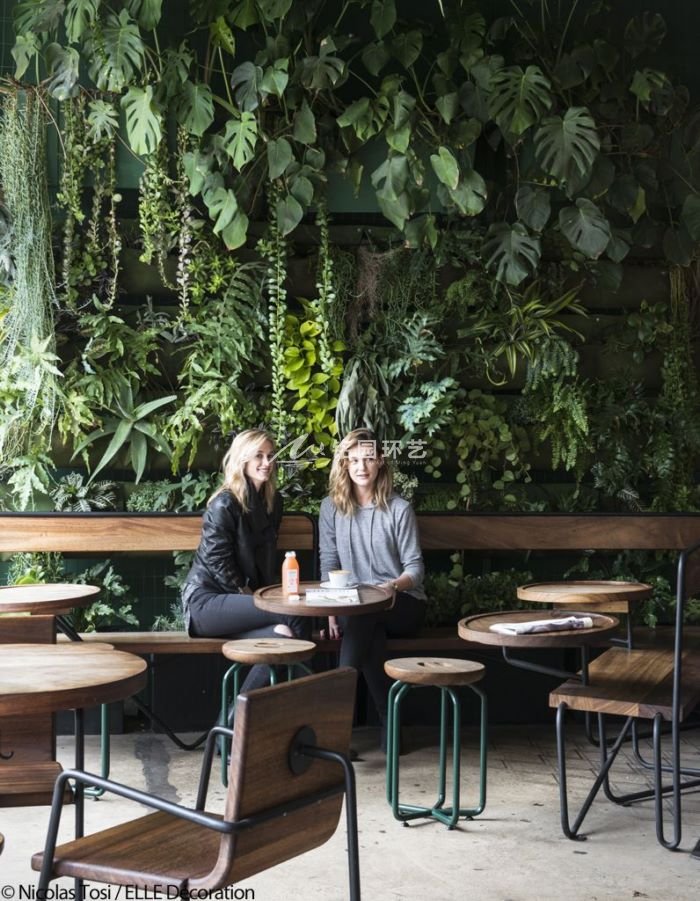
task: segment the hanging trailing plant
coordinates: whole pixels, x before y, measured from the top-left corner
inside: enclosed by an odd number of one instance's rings
[[[44,100],[39,92],[0,92],[0,183],[9,226],[5,241],[11,265],[6,313],[0,321],[0,469],[4,469],[19,456],[32,458],[48,448],[61,394],[54,333],[55,282],[51,246],[51,223],[46,174],[46,140],[47,120]],[[24,492],[24,504],[30,499]]]

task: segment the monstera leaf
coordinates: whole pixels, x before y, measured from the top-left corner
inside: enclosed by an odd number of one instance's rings
[[[590,200],[583,198],[579,198],[574,206],[569,206],[562,209],[559,214],[559,224],[562,232],[572,245],[590,259],[597,259],[605,250],[610,242],[611,236],[610,224],[597,206]]]
[[[270,179],[275,179],[281,176],[292,161],[293,157],[292,147],[284,137],[278,139],[268,141],[267,148],[268,172]]]
[[[580,178],[589,175],[600,148],[600,142],[594,121],[585,107],[571,107],[563,117],[557,116],[545,119],[535,135],[535,155],[542,169],[560,182],[567,182],[576,176]]]
[[[79,74],[79,53],[73,48],[64,48],[56,43],[51,43],[46,50],[46,59],[50,74],[48,89],[50,95],[59,101],[63,101],[76,94]]]
[[[189,134],[201,137],[214,120],[214,109],[211,88],[205,84],[186,81],[183,87],[183,93],[178,110],[177,120]]]
[[[161,18],[162,4],[162,0],[128,0],[126,5],[133,18],[137,20],[140,26],[147,30],[152,30],[159,22]]]
[[[243,111],[253,111],[259,106],[259,99],[260,87],[264,74],[262,68],[247,60],[235,68],[231,77],[231,84],[234,90],[236,102]]]
[[[99,99],[94,99],[88,105],[88,111],[87,120],[88,126],[87,135],[90,140],[96,143],[103,139],[108,138],[115,134],[119,127],[119,118],[118,113],[113,104],[105,100]]]
[[[381,39],[393,28],[396,22],[397,14],[394,0],[373,0],[370,16],[370,22],[375,32],[377,38]]]
[[[80,40],[83,35],[89,33],[94,26],[97,19],[97,10],[100,0],[69,0],[66,6],[65,21],[66,34],[69,42],[74,43]]]
[[[127,10],[123,8],[118,16],[110,14],[102,28],[90,42],[89,55],[91,59],[89,74],[100,90],[119,92],[142,70],[144,59],[144,47],[137,24],[131,19]]]
[[[239,171],[254,158],[258,134],[256,117],[251,111],[244,111],[228,121],[225,128],[223,138],[224,150],[231,157],[234,167]]]
[[[539,232],[544,228],[548,221],[551,213],[551,204],[549,191],[544,188],[523,185],[517,192],[515,199],[516,211],[520,220],[533,230]]]
[[[646,11],[640,15],[633,18],[627,23],[624,34],[624,41],[625,49],[635,58],[645,52],[653,52],[660,46],[666,35],[666,24],[662,16],[658,13],[653,13]]]
[[[498,70],[491,80],[488,102],[489,113],[496,121],[502,132],[517,135],[523,134],[529,127],[538,122],[551,106],[550,83],[538,66],[528,66],[524,73],[521,67],[516,66]]]
[[[138,154],[148,154],[153,152],[160,142],[162,134],[161,123],[161,114],[153,99],[153,86],[143,88],[131,86],[121,102],[126,114],[126,128],[131,148]]]
[[[487,259],[487,267],[496,270],[496,278],[500,281],[516,287],[527,277],[535,272],[539,262],[541,249],[539,238],[531,236],[524,225],[518,222],[512,225],[503,222],[494,224],[488,230],[482,249]]]

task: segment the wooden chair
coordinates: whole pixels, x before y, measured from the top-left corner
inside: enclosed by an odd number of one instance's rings
[[[173,891],[221,889],[325,843],[336,830],[345,793],[347,815],[350,901],[360,900],[359,863],[354,772],[348,760],[357,672],[344,668],[240,695],[233,730],[215,726],[207,738],[196,805],[191,809],[129,787],[82,772],[65,770],[57,782],[44,852],[33,856],[32,867],[41,871],[38,888],[46,890],[51,879],[63,876],[114,884]],[[62,786],[66,780],[84,781],[159,811],[56,847],[61,808]],[[217,734],[232,736],[231,767],[223,817],[204,810]]]
[[[682,791],[700,785],[700,769],[681,765],[680,734],[685,722],[700,701],[700,649],[684,646],[683,623],[685,601],[700,586],[698,562],[700,544],[695,544],[680,554],[677,568],[674,642],[672,647],[610,648],[590,664],[586,678],[569,680],[550,694],[550,706],[557,708],[556,724],[562,830],[569,839],[584,839],[579,831],[594,799],[602,787],[607,798],[613,802],[625,806],[637,801],[654,798],[657,839],[662,846],[672,850],[680,845],[682,833]],[[565,713],[569,709],[597,715],[601,756],[598,774],[572,825],[569,818],[566,773]],[[632,739],[635,756],[641,766],[653,772],[654,788],[621,796],[614,794],[609,784],[610,769],[627,738]],[[639,720],[650,720],[653,757],[650,762],[639,752]],[[606,734],[606,718],[609,714],[625,718],[617,736],[608,742]],[[664,826],[663,801],[669,795],[673,824],[673,836],[667,839]],[[664,724],[671,735],[670,765],[663,763],[661,741]],[[670,783],[663,785],[663,773],[670,774]],[[684,782],[684,776],[695,777]]]

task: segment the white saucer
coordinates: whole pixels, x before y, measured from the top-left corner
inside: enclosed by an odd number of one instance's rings
[[[340,591],[354,589],[360,586],[358,582],[351,582],[346,585],[342,588],[337,588],[331,585],[330,581],[320,582],[320,587],[324,589],[330,589]]]

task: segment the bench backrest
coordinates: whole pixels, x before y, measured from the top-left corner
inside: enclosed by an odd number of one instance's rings
[[[218,859],[214,870],[201,880],[190,880],[188,887],[213,889],[242,881],[262,870],[317,847],[327,841],[336,830],[343,802],[344,772],[338,763],[307,758],[308,770],[294,773],[290,766],[289,750],[300,730],[308,726],[316,736],[308,742],[324,749],[349,754],[357,675],[355,670],[344,668],[241,695],[237,701],[228,790],[224,818],[235,822],[286,806],[318,793],[337,791],[329,797],[239,832],[222,836]]]
[[[0,553],[39,552],[87,553],[142,552],[162,552],[195,550],[200,542],[202,514],[52,513],[0,513]],[[317,527],[315,518],[302,512],[283,515],[278,540],[278,549],[283,550],[317,550]]]

